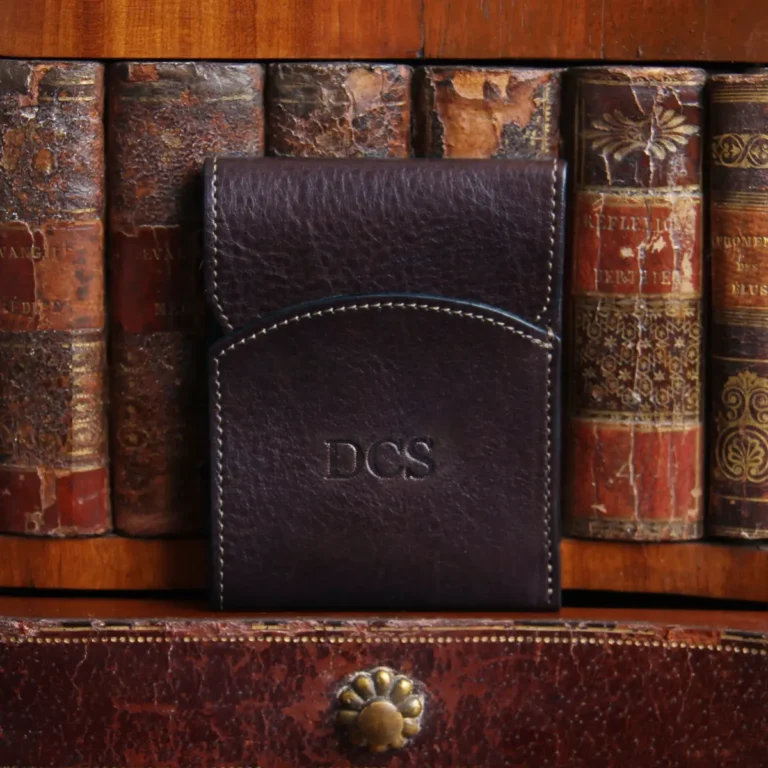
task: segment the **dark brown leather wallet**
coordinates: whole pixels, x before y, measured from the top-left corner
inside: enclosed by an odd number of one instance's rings
[[[206,166],[206,272],[208,299],[226,335],[210,350],[213,506],[214,602],[219,608],[277,610],[302,609],[555,609],[560,604],[558,538],[563,195],[564,165],[556,161],[313,160],[218,158]]]

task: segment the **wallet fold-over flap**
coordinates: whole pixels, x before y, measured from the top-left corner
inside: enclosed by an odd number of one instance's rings
[[[518,315],[528,322],[560,333],[564,164],[555,160],[376,160],[217,158],[206,164],[206,284],[210,304],[221,326],[228,332],[281,308],[333,296],[397,292],[436,295],[484,303]]]
[[[560,350],[555,336],[518,317],[487,306],[440,298],[409,295],[372,295],[324,300],[285,310],[221,340],[211,351],[211,393],[215,601],[221,608],[294,609],[551,609],[560,603],[556,520],[559,434],[558,401]]]

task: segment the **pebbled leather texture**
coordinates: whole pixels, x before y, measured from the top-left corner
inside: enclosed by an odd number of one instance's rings
[[[381,160],[253,158],[219,158],[206,163],[207,290],[211,306],[223,328],[230,330],[285,306],[336,295],[401,292],[436,295],[489,304],[514,313],[527,321],[550,327],[559,335],[564,163],[554,160]]]
[[[562,167],[551,163],[402,163],[393,176],[388,163],[248,161],[217,163],[219,192],[213,193],[214,175],[209,175],[208,294],[221,317],[243,326],[216,343],[210,355],[212,440],[214,604],[222,609],[555,609],[559,603],[558,547],[561,254],[558,210]],[[385,238],[376,207],[390,192],[405,208]],[[287,204],[285,190],[304,190],[305,214]],[[495,301],[497,306],[463,300],[467,294]],[[438,185],[441,195],[412,196]],[[472,269],[467,247],[475,239]],[[297,179],[287,172],[295,163]]]
[[[93,621],[65,622],[0,620],[0,662],[5,695],[0,697],[0,766],[159,768],[364,768],[616,768],[764,767],[768,720],[768,634],[633,624],[452,618],[287,620],[262,615],[240,620]],[[378,755],[350,745],[334,727],[339,689],[358,672],[388,665],[421,684],[426,699],[422,730],[401,750]]]
[[[556,608],[559,600],[555,522],[557,418],[559,353],[553,336],[496,310],[449,300],[398,295],[339,299],[298,307],[224,339],[212,350],[214,531],[214,552],[217,569],[215,600],[221,608],[320,609]]]

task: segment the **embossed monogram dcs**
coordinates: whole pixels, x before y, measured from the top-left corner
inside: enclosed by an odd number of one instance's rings
[[[214,604],[221,609],[555,609],[560,602],[558,545],[563,165],[552,161],[375,161],[218,158],[206,170],[206,275],[208,300],[225,334],[210,350],[210,391]],[[376,698],[340,716],[352,739],[377,751],[399,748],[415,734],[419,716],[414,698],[408,705]],[[377,670],[360,675],[356,685],[377,684]]]
[[[365,449],[361,440],[338,439],[326,440],[325,444],[328,452],[328,465],[326,477],[330,479],[350,479],[360,474],[363,470],[380,479],[404,478],[409,479],[424,479],[436,471],[435,459],[433,455],[434,441],[428,437],[419,437],[407,441],[401,438],[386,438],[375,442]]]

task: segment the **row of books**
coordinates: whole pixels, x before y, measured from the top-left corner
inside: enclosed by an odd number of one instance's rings
[[[546,158],[560,155],[569,159],[571,232],[568,256],[570,295],[565,323],[571,349],[566,384],[564,530],[571,535],[636,540],[686,540],[709,535],[768,539],[768,145],[768,74],[709,75],[701,69],[662,67],[523,68],[362,63],[75,62],[2,60],[0,75],[0,532],[42,536],[97,535],[113,530],[131,536],[181,535],[202,531],[207,506],[205,352],[209,342],[200,274],[202,159],[217,154],[289,156]],[[708,159],[712,269],[710,313],[705,312],[703,155]],[[705,430],[705,390],[713,413]]]

